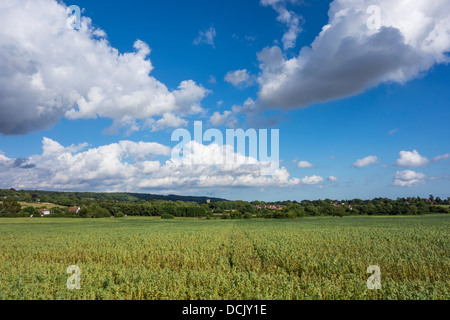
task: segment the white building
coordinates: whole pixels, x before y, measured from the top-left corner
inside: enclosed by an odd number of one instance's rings
[[[51,211],[47,209],[39,209],[38,211],[41,216],[43,216],[50,215],[51,213]]]

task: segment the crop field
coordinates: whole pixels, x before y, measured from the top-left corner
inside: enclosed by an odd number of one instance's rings
[[[433,216],[349,217],[342,218],[322,217],[293,220],[206,220],[179,218],[170,221],[146,217],[128,217],[121,219],[11,218],[0,219],[0,299],[203,299],[257,300],[264,299],[288,300],[309,299],[450,299],[450,215]],[[368,290],[367,285],[367,268],[372,265],[379,266],[381,273],[381,290]],[[80,268],[81,289],[69,290],[67,268],[73,264]]]

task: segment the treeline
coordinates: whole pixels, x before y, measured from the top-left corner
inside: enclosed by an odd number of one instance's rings
[[[274,205],[284,207],[280,212],[285,213],[292,213],[297,216],[335,216],[358,215],[416,215],[438,213],[449,213],[450,198],[443,200],[430,195],[430,197],[426,199],[418,197],[399,198],[395,200],[387,198],[376,198],[372,200],[363,200],[359,199],[347,200],[333,200],[329,199],[312,201],[306,200],[300,202],[292,201],[277,202],[268,204],[260,201],[255,201],[251,203],[255,206]],[[263,212],[268,213],[275,210],[259,209]]]
[[[22,207],[20,203],[10,198],[6,198],[0,205],[0,217],[41,217],[41,210],[46,209],[50,212],[49,217],[65,217],[96,218],[113,217],[120,218],[126,216],[161,216],[165,214],[175,217],[212,217],[212,212],[207,210],[207,206],[199,204],[195,202],[187,202],[177,201],[177,202],[157,200],[147,201],[140,201],[137,203],[92,200],[79,207],[70,208],[68,207],[52,207],[48,209],[46,205],[38,206],[26,206]]]
[[[157,200],[140,200],[130,194],[124,193],[109,194],[105,193],[83,193],[35,192],[8,190],[0,190],[0,201],[0,217],[18,217],[41,216],[39,209],[48,208],[51,212],[50,217],[71,217],[94,218],[135,216],[188,217],[198,217],[232,219],[249,219],[253,218],[284,219],[297,218],[311,216],[334,216],[341,217],[353,215],[415,215],[439,213],[445,214],[449,212],[450,198],[444,200],[431,195],[426,199],[418,197],[400,198],[395,200],[386,198],[376,198],[372,200],[355,199],[351,200],[333,200],[329,199],[312,201],[306,200],[300,201],[267,202],[255,201],[251,202],[241,201],[214,201],[208,202]],[[45,203],[58,205],[61,207],[47,207]],[[22,206],[18,201],[30,204]],[[69,207],[76,206],[75,210]],[[79,206],[81,210],[76,210]]]
[[[101,201],[132,202],[159,200],[176,202],[177,201],[204,203],[209,199],[211,202],[220,201],[224,201],[224,199],[203,197],[188,196],[166,195],[168,196],[151,194],[129,193],[106,193],[84,192],[67,192],[30,190],[0,189],[0,199],[6,197],[10,198],[16,201],[32,203],[33,202],[50,203],[63,206],[88,205],[92,200]]]
[[[79,213],[80,217],[94,218],[103,217],[108,217],[112,216],[116,217],[131,216],[162,216],[164,213],[176,217],[204,217],[209,216],[205,205],[201,205],[195,202],[185,202],[179,201],[175,202],[169,201],[153,200],[151,201],[141,201],[137,203],[114,202],[110,201],[104,201],[92,203],[89,205],[81,207],[81,209]]]

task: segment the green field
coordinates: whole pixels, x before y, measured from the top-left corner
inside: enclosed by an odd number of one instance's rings
[[[57,208],[64,208],[64,206],[57,205],[50,203],[33,203],[23,202],[19,202],[22,208],[28,207],[39,208],[44,208],[44,207],[48,209]],[[0,201],[0,205],[1,204],[4,202]]]
[[[229,299],[233,300],[250,299],[450,299],[450,215],[430,216],[315,218],[307,218],[295,220],[220,220],[178,219],[167,221],[159,218],[89,219],[25,218],[0,218],[0,299]],[[381,290],[367,290],[367,267],[371,265],[378,265],[381,270]],[[72,264],[81,268],[81,289],[70,290],[65,286],[69,276],[65,271]]]

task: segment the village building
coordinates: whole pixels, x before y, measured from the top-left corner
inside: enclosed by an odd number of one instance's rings
[[[255,208],[257,209],[261,209],[278,210],[282,210],[283,208],[283,206],[279,205],[256,205]]]
[[[69,212],[75,213],[78,214],[81,209],[79,206],[72,206],[74,207],[69,207]]]
[[[43,216],[50,215],[51,213],[51,211],[47,209],[39,209],[38,211],[41,217]]]

